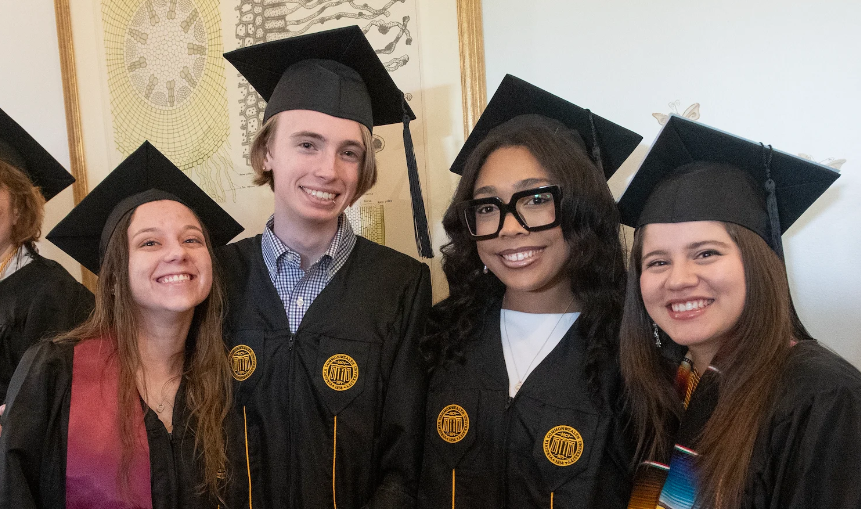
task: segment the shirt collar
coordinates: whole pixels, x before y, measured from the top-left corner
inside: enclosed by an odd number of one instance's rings
[[[356,236],[346,215],[342,214],[339,218],[336,232],[327,250],[313,265],[322,264],[327,269],[329,281],[339,269],[343,266],[356,243]],[[263,233],[261,242],[264,261],[271,277],[278,273],[278,261],[282,256],[286,256],[286,263],[299,268],[301,264],[301,256],[281,241],[274,233],[274,213],[267,221]]]
[[[21,245],[12,256],[10,262],[0,274],[0,280],[4,280],[34,260],[36,255],[29,250],[25,245]]]

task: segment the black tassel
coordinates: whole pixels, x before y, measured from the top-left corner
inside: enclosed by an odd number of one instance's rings
[[[409,180],[416,243],[419,255],[424,258],[433,258],[434,256],[429,236],[428,224],[423,199],[412,137],[409,127],[410,117],[407,111],[405,98],[402,98],[403,120],[403,136]]]
[[[769,217],[772,243],[772,247],[781,259],[785,259],[782,246],[781,229],[776,194],[776,185],[771,176],[771,165],[773,153],[773,147],[769,144],[767,152],[765,145],[761,143],[763,163],[766,173],[765,189],[766,191],[766,204]]]
[[[592,139],[593,143],[592,144],[591,155],[594,162],[600,171],[603,176],[604,172],[600,147],[598,140],[597,131],[594,123],[592,111],[586,108],[591,129]]]

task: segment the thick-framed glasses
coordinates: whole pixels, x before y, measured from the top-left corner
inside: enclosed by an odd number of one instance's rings
[[[561,190],[556,184],[517,192],[513,194],[507,204],[497,197],[478,198],[462,202],[457,205],[458,214],[461,222],[467,229],[474,240],[485,240],[497,237],[502,229],[506,215],[510,212],[524,229],[530,232],[545,230],[559,225],[561,218],[560,212]]]

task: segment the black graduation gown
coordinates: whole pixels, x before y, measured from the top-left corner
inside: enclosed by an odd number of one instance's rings
[[[861,373],[846,361],[814,341],[802,341],[793,346],[779,382],[777,397],[756,440],[749,467],[742,509],[805,509],[810,508],[861,509]],[[704,374],[692,396],[688,407],[679,425],[675,441],[691,449],[718,401],[719,377],[732,375],[709,372]],[[629,507],[655,507],[647,501],[662,489],[667,475],[645,465],[638,472],[637,491],[640,499]],[[680,471],[668,474],[682,480],[667,484],[664,489],[678,497],[682,492],[676,486],[695,486],[696,470],[686,462],[677,462]],[[690,507],[690,495],[685,494],[675,507]]]
[[[585,374],[586,344],[573,325],[560,342],[528,377],[515,397],[509,398],[509,383],[502,346],[499,323],[500,306],[498,302],[486,316],[481,336],[464,344],[463,364],[454,362],[435,369],[431,377],[426,413],[425,448],[419,491],[419,508],[551,508],[551,491],[553,508],[606,508],[625,507],[630,492],[629,467],[632,456],[630,441],[622,430],[624,422],[617,410],[596,404],[589,394]],[[619,379],[617,371],[608,368],[602,380],[605,401],[618,402]],[[468,417],[468,427],[450,418],[463,419],[462,412]],[[454,480],[454,501],[451,487]]]
[[[93,308],[94,300],[92,293],[74,279],[59,263],[35,254],[31,262],[0,282],[0,402],[5,401],[7,388],[17,365],[26,350],[39,340],[71,329],[85,320]]]
[[[29,349],[23,357],[10,385],[7,410],[0,420],[3,429],[0,438],[0,507],[27,509],[65,509],[66,462],[74,345],[44,341]],[[173,418],[173,436],[169,434],[155,412],[147,408],[144,416],[149,447],[153,509],[215,509],[219,504],[204,495],[198,495],[196,489],[203,479],[194,459],[194,434],[185,424],[188,420],[184,397],[185,383],[182,382],[175,398]],[[98,501],[93,501],[93,507],[98,507]]]
[[[396,508],[413,507],[420,463],[426,377],[418,347],[431,299],[429,271],[425,264],[360,237],[343,267],[310,306],[294,335],[290,332],[287,315],[271,281],[262,256],[260,235],[221,248],[217,253],[228,282],[228,313],[224,334],[237,364],[243,362],[236,387],[237,417],[247,434],[238,439],[247,445],[247,456],[238,459],[245,482],[234,494],[240,506],[261,509],[334,507],[333,496],[339,509],[366,507]],[[333,384],[332,361],[342,362],[338,372],[348,380],[348,389]],[[249,350],[254,352],[254,362],[249,361]]]
[[[758,438],[750,466],[744,509],[805,509],[810,508],[861,509],[861,373],[845,360],[813,341],[801,341],[792,348],[789,360],[781,379],[781,388],[768,425]]]

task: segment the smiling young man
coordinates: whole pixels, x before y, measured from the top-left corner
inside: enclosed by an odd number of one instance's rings
[[[227,274],[228,313],[225,328],[237,390],[236,401],[245,455],[234,459],[233,476],[243,479],[243,488],[234,494],[232,507],[267,508],[358,507],[413,507],[420,463],[426,376],[417,347],[431,299],[428,267],[418,261],[355,235],[343,211],[375,184],[376,170],[371,132],[373,126],[409,121],[412,115],[402,96],[359,28],[354,26],[240,49],[225,55],[267,101],[263,125],[250,150],[257,185],[269,185],[274,193],[275,209],[261,235],[225,247],[218,255]]]

